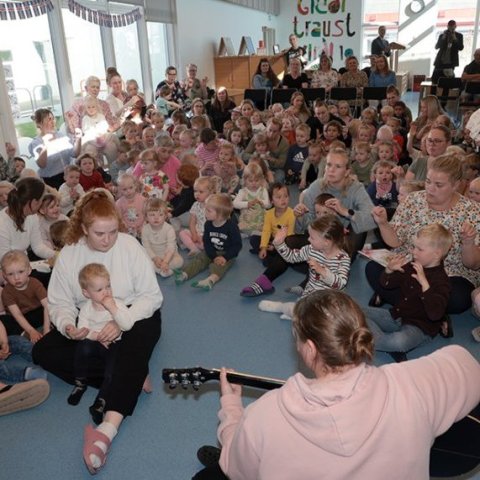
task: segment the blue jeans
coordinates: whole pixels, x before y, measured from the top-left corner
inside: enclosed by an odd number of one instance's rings
[[[23,382],[24,380],[24,376],[25,368],[33,365],[31,353],[33,345],[27,338],[17,335],[8,336],[8,341],[11,355],[5,360],[0,360],[0,381],[9,384]]]
[[[401,318],[394,319],[388,310],[383,308],[367,307],[362,307],[366,317],[367,323],[374,337],[376,350],[388,352],[407,352],[431,340],[430,336],[426,334],[419,328],[413,325],[405,324],[402,325]]]

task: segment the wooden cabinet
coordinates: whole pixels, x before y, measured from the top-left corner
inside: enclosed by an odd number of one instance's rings
[[[244,89],[252,87],[251,83],[259,62],[261,58],[266,58],[261,56],[236,56],[232,57],[214,57],[215,81],[216,88],[223,86],[229,89]],[[268,58],[275,73],[281,78],[283,75],[285,64],[283,56],[269,56]]]

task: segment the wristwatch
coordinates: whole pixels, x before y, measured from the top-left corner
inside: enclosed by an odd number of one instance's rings
[[[352,217],[355,215],[355,211],[352,209],[348,209],[348,214],[351,218]]]

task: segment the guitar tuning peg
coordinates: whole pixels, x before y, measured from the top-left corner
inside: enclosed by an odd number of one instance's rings
[[[192,373],[193,380],[192,385],[194,390],[197,391],[199,390],[201,383],[200,379],[201,373],[198,371],[196,371]]]
[[[169,378],[169,389],[174,389],[178,386],[179,382],[177,378],[177,374],[175,373],[170,373]]]
[[[187,389],[188,385],[190,384],[189,375],[188,373],[183,373],[179,376],[181,376],[181,381],[180,381],[182,389]]]

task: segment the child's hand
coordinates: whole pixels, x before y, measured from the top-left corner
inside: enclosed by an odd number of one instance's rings
[[[197,244],[198,242],[199,244],[199,238],[198,233],[194,232],[192,232],[191,235],[192,241]]]
[[[98,334],[97,340],[102,343],[106,342],[110,343],[117,339],[121,333],[121,329],[115,321],[111,321],[106,324]]]
[[[301,180],[299,184],[299,189],[302,190],[306,188],[306,182],[305,180]]]
[[[397,178],[402,178],[405,176],[405,172],[403,168],[401,166],[397,165],[391,169],[392,174]]]
[[[474,243],[477,233],[474,227],[469,222],[465,221],[462,225],[460,231],[460,233],[462,245],[470,245],[474,244]]]
[[[10,351],[8,341],[3,343],[2,343],[0,347],[0,360],[5,360],[10,355]]]
[[[326,267],[314,259],[309,259],[307,263],[308,263],[309,267],[318,275],[322,277],[324,277],[326,272]]]
[[[71,199],[75,200],[78,199],[79,195],[79,193],[75,188],[71,188],[70,191],[70,195]]]
[[[153,260],[155,267],[161,269],[162,265],[162,259],[159,257],[157,256],[153,258]]]
[[[308,213],[309,209],[302,203],[298,203],[294,208],[294,214],[296,217],[300,217],[307,213]]]
[[[224,266],[227,262],[227,260],[222,256],[217,256],[216,258],[215,256],[214,263],[218,266]]]
[[[109,295],[104,298],[101,303],[102,303],[103,307],[111,313],[113,314],[117,310],[117,306],[115,302],[115,301],[111,295]]]
[[[377,224],[378,225],[384,225],[388,223],[387,213],[385,208],[380,206],[375,206],[372,210],[371,212],[374,220]]]
[[[284,242],[288,234],[288,227],[286,226],[282,226],[277,232],[274,238],[272,243],[275,245],[279,245]]]
[[[418,127],[416,123],[417,122],[412,122],[410,126],[410,133],[411,135],[415,135],[417,133]]]
[[[412,262],[412,265],[416,272],[415,274],[412,274],[412,277],[418,281],[422,288],[422,292],[424,292],[430,288],[429,282],[428,281],[425,275],[425,273],[422,265],[421,265],[417,262]]]
[[[169,263],[167,261],[163,260],[162,260],[159,269],[164,273],[166,273],[169,269]]]
[[[36,330],[32,328],[32,329],[26,332],[31,342],[34,344],[41,339],[43,335],[39,332]]]
[[[348,208],[344,207],[340,200],[336,198],[331,198],[325,201],[325,206],[330,209],[342,216],[347,218],[348,214]]]
[[[258,257],[263,260],[264,259],[266,258],[267,254],[267,248],[265,247],[261,247],[259,251]]]
[[[241,397],[242,389],[240,385],[230,383],[227,379],[227,370],[223,366],[220,373],[220,378],[221,396],[231,394]]]
[[[403,268],[401,267],[407,262],[406,255],[396,254],[390,257],[387,261],[387,265],[385,271],[387,273],[391,273],[395,271],[404,272]]]
[[[69,325],[65,328],[65,333],[67,337],[73,340],[82,340],[86,338],[89,332],[88,328],[84,327],[80,329],[76,328],[73,324]]]

